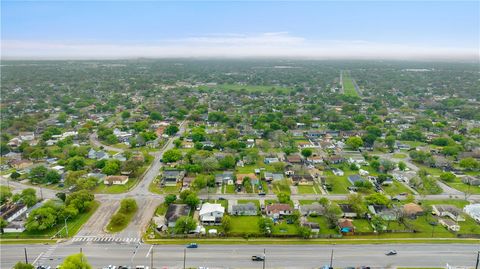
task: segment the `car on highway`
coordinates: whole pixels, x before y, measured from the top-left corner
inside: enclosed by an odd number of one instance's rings
[[[397,254],[396,250],[391,250],[387,252],[384,254],[388,256],[396,255]]]
[[[259,192],[258,195],[261,196],[265,196],[266,194],[266,193],[262,191],[263,192]]]
[[[187,248],[198,248],[198,244],[196,243],[191,243],[187,245]]]
[[[253,255],[251,258],[252,261],[263,261],[265,260],[265,256],[263,255]]]

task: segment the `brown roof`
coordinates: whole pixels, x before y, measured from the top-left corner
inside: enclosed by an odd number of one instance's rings
[[[105,178],[105,182],[106,180],[107,182],[112,183],[116,181],[120,181],[122,182],[127,179],[128,179],[128,176],[110,175],[112,176],[108,176]]]
[[[300,155],[296,154],[292,155],[290,155],[286,157],[287,161],[291,163],[300,163],[302,161],[302,157],[301,159]]]
[[[247,174],[238,174],[236,175],[237,181],[243,181],[244,178],[247,177],[251,179],[255,179],[254,180],[258,179],[256,175],[253,173],[249,173]]]
[[[353,225],[353,221],[349,219],[340,219],[338,223],[338,225],[340,228],[344,228],[349,227],[349,228],[354,227]]]
[[[274,205],[269,205],[266,207],[266,211],[269,212],[274,212],[274,213],[282,211],[292,211],[292,207],[288,204],[272,204]]]
[[[408,215],[415,215],[419,213],[422,213],[423,211],[422,207],[417,204],[413,203],[408,203],[403,206],[403,211]]]

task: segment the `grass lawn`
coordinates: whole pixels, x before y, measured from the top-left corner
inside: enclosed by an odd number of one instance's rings
[[[314,200],[299,200],[299,204],[302,205],[308,205],[318,201]]]
[[[351,185],[347,178],[348,176],[346,171],[344,176],[336,176],[330,171],[326,171],[325,176],[326,174],[326,182],[332,186],[332,190],[328,192],[331,194],[347,194],[349,193],[348,189]]]
[[[393,158],[402,159],[406,158],[407,156],[406,154],[400,153],[394,153],[393,156]]]
[[[447,182],[443,181],[443,182],[451,187],[456,189],[462,192],[465,192],[473,194],[480,194],[480,186],[473,186],[463,183],[460,178],[457,177],[453,182]]]
[[[369,220],[363,219],[354,219],[353,224],[355,227],[355,232],[371,232],[374,230],[368,221]]]
[[[350,96],[354,96],[358,97],[358,95],[357,91],[356,91],[352,80],[350,76],[349,72],[343,72],[342,79],[344,81],[342,81],[344,92],[344,94]]]
[[[132,219],[138,209],[134,211],[123,215],[127,216],[126,217],[126,221],[123,223],[119,225],[115,225],[110,221],[106,228],[108,232],[112,233],[116,233],[121,231],[126,228]],[[118,212],[115,214],[119,214]]]
[[[235,235],[254,234],[260,234],[259,228],[258,226],[258,222],[261,217],[259,216],[231,216],[231,229],[230,233]]]
[[[398,141],[404,144],[409,145],[411,147],[417,147],[421,146],[426,145],[426,143],[417,141]]]
[[[412,194],[412,192],[406,186],[399,182],[395,180],[394,179],[393,184],[386,186],[382,186],[383,190],[387,193],[392,196],[395,196],[401,193],[407,193]]]
[[[272,235],[297,235],[298,233],[298,229],[296,225],[294,224],[288,224],[284,222],[283,222],[273,226],[272,233]]]
[[[8,233],[0,235],[0,239],[12,239],[14,238],[23,239],[44,238],[49,238],[53,236],[62,229],[64,229],[57,235],[61,237],[65,237],[66,235],[64,228],[64,224],[63,220],[55,226],[45,231],[25,231],[21,233]],[[91,207],[88,211],[78,215],[75,218],[67,220],[68,232],[68,236],[70,237],[74,236],[83,225],[92,215],[99,207],[99,202],[94,200]]]
[[[235,186],[233,185],[226,185],[225,188],[225,193],[228,194],[233,194],[237,193],[235,191]]]
[[[256,205],[258,209],[260,206],[260,201],[258,200],[237,200],[237,204],[243,204],[252,203]]]
[[[319,234],[338,234],[338,229],[334,228],[333,229],[329,228],[328,222],[327,222],[326,218],[322,216],[312,217],[308,216],[307,219],[310,222],[314,222],[319,224],[320,226],[320,230]]]
[[[314,186],[305,186],[299,185],[298,187],[297,185],[298,193],[301,194],[316,194],[315,189],[314,191]]]
[[[168,207],[166,203],[162,203],[156,208],[155,215],[157,215],[161,216],[166,214]]]
[[[158,182],[155,181],[157,180],[153,180],[150,184],[149,189],[150,192],[158,194],[179,194],[179,193],[181,189],[181,184],[177,184],[176,186],[168,186],[160,187]]]
[[[276,194],[281,193],[281,192],[286,193],[289,195],[291,194],[290,185],[289,181],[285,179],[283,180],[281,180],[273,182],[272,185],[273,192]]]
[[[469,204],[469,202],[464,200],[454,199],[448,199],[444,200],[425,200],[421,202],[424,205],[433,206],[431,205],[438,204],[446,204],[453,205],[461,209],[463,209],[464,206]]]
[[[124,185],[105,185],[102,181],[94,190],[95,193],[101,193],[114,194],[123,193],[127,191],[136,185],[137,179],[129,179],[127,183]]]

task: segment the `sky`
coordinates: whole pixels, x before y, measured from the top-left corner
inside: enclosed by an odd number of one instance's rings
[[[292,57],[318,59],[383,59],[460,60],[475,61],[479,59],[480,41],[480,1],[272,1],[83,1],[1,0],[1,47],[2,59],[72,59],[156,57],[230,57],[234,58],[251,57]]]

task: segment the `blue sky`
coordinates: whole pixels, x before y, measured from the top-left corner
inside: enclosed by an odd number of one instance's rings
[[[64,57],[69,58],[96,57],[105,58],[146,56],[159,57],[198,56],[280,56],[330,58],[394,58],[400,56],[407,58],[469,58],[478,56],[480,33],[479,1],[454,2],[440,1],[402,1],[328,1],[284,2],[264,1],[236,2],[216,1],[210,2],[198,1],[188,2],[146,1],[77,1],[73,2],[51,1],[2,1],[1,7],[2,53],[5,57]]]

